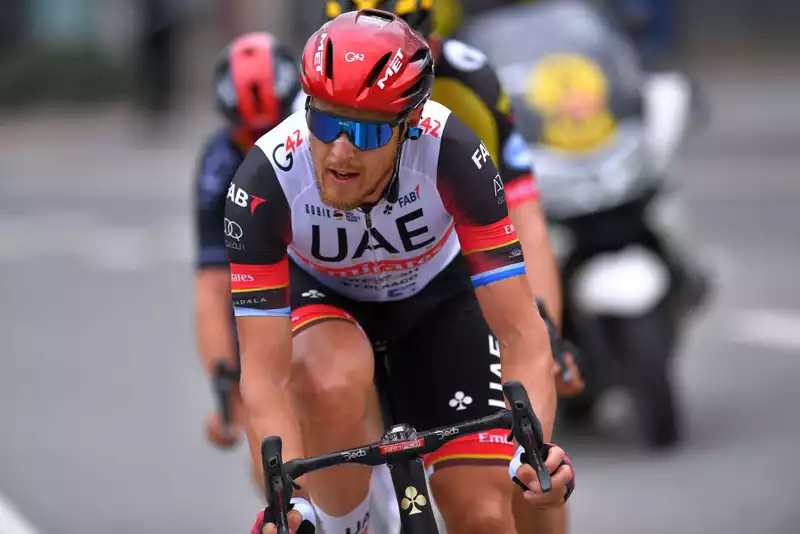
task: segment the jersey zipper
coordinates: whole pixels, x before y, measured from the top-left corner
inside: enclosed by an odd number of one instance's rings
[[[370,274],[371,281],[377,286],[377,291],[381,293],[383,292],[380,269],[379,271],[377,254],[372,246],[369,246],[369,252],[372,258],[373,270]],[[375,206],[371,206],[368,210],[363,210],[365,217],[365,223],[368,235],[368,243],[370,243],[372,235],[371,231],[373,227],[372,222],[372,217],[371,213]]]

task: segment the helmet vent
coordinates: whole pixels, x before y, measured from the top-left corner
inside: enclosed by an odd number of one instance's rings
[[[333,58],[334,60],[333,51],[333,43],[329,38],[328,41],[325,58],[325,71],[327,79],[332,79],[333,75]]]
[[[368,88],[373,86],[377,82],[378,78],[385,67],[388,63],[391,58],[391,51],[380,58],[373,68],[366,80],[365,86]]]
[[[250,85],[250,91],[253,98],[253,106],[256,113],[262,113],[262,101],[260,89],[259,85],[254,83]]]
[[[402,98],[414,97],[415,101],[421,95],[420,101],[430,95],[433,72],[433,62],[431,57],[425,49],[420,49],[412,56],[412,60],[409,64],[421,61],[423,62],[421,73],[418,77],[416,82],[401,95]]]
[[[394,14],[387,12],[379,10],[371,9],[363,9],[359,15],[359,19],[361,16],[372,17],[382,19],[388,22],[394,21],[396,17]]]
[[[425,82],[424,78],[420,78],[419,80],[415,82],[412,86],[402,93],[401,97],[406,98],[416,94],[422,89]]]
[[[414,63],[414,62],[426,60],[428,57],[428,52],[426,49],[420,48],[414,54],[409,61],[409,63]]]

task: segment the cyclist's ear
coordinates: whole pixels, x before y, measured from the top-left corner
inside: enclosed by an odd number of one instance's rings
[[[404,130],[402,138],[417,139],[421,136],[422,132],[418,125],[419,125],[421,118],[423,106],[419,106],[410,112],[405,121]]]
[[[420,105],[409,113],[406,119],[406,123],[407,127],[417,127],[421,120],[421,116],[423,111],[423,107],[424,106]]]

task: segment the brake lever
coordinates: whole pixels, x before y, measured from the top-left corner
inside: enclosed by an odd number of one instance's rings
[[[265,488],[265,494],[267,505],[264,510],[264,524],[271,523],[277,525],[277,534],[290,534],[288,523],[288,515],[294,482],[286,475],[284,465],[282,461],[282,442],[279,436],[269,436],[262,441],[261,449]]]
[[[232,422],[232,412],[230,398],[230,394],[236,381],[238,372],[229,370],[227,364],[223,361],[219,361],[215,367],[215,375],[214,386],[218,402],[224,428],[228,428]]]
[[[546,493],[553,489],[550,475],[541,454],[545,447],[541,425],[532,408],[526,390],[520,381],[509,381],[503,384],[503,391],[511,407],[513,422],[510,439],[512,435],[524,449],[526,462],[533,467],[542,491]]]
[[[557,331],[548,313],[545,305],[542,299],[536,298],[535,300],[541,317],[545,323],[548,333],[552,353],[554,358],[559,364],[561,369],[560,373],[561,377],[564,382],[569,382],[573,380],[573,376],[567,364],[565,356],[565,348],[564,343]]]

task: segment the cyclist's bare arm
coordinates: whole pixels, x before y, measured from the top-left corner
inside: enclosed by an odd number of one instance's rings
[[[478,299],[490,327],[500,344],[503,381],[518,380],[528,389],[534,410],[542,423],[545,439],[549,439],[553,425],[556,399],[552,357],[546,328],[539,316],[532,293],[525,276],[525,260],[522,247],[509,217],[503,181],[489,153],[474,133],[451,114],[443,132],[437,177],[438,188],[447,209],[453,215],[462,250],[470,270]]]
[[[500,344],[502,381],[520,380],[529,392],[531,403],[535,413],[541,422],[545,441],[550,441],[555,416],[556,396],[552,357],[546,328],[536,309],[533,297],[524,276],[515,276],[493,282],[476,288],[476,294],[488,324]]]
[[[203,148],[195,177],[193,201],[194,206],[196,250],[195,301],[195,328],[197,345],[206,373],[211,375],[219,361],[224,360],[232,370],[236,365],[235,338],[231,317],[230,280],[223,224],[227,189],[241,158],[231,147],[226,134],[218,133],[211,137]]]
[[[249,437],[251,452],[257,465],[261,465],[261,439],[272,434],[280,435],[284,443],[283,455],[286,460],[302,456],[299,429],[292,405],[288,384],[291,367],[291,332],[290,319],[282,317],[237,317],[241,350],[241,375],[240,388],[249,421],[255,435]]]
[[[231,319],[230,274],[227,266],[203,268],[196,273],[195,280],[195,327],[197,343],[200,354],[206,372],[210,377],[217,363],[222,360],[232,369],[237,366],[234,333]]]
[[[548,240],[546,223],[538,197],[530,154],[526,143],[514,124],[510,98],[504,90],[495,70],[482,53],[466,44],[450,39],[443,44],[443,53],[437,64],[437,82],[434,86],[432,98],[445,104],[474,131],[483,142],[499,171],[503,181],[508,202],[508,210],[526,254],[527,278],[533,294],[544,300],[556,326],[560,326],[562,309],[560,280],[556,262]],[[483,103],[476,111],[475,98]],[[469,69],[461,68],[462,63],[469,65]],[[456,60],[462,55],[467,56],[461,61]]]
[[[516,231],[525,254],[527,280],[532,293],[536,296],[543,299],[556,327],[560,329],[562,314],[562,297],[559,272],[555,258],[549,241],[546,221],[538,198],[530,198],[518,203],[509,201],[509,215]],[[515,182],[506,185],[506,193],[507,199],[514,191]],[[521,187],[528,188],[527,184]]]
[[[289,274],[286,248],[291,239],[291,227],[289,207],[271,163],[257,145],[250,152],[238,170],[228,192],[225,216],[228,256],[230,262],[232,295],[239,333],[241,368],[241,391],[250,424],[248,438],[255,463],[261,466],[260,439],[273,434],[281,436],[284,445],[283,456],[286,461],[303,455],[300,434],[288,387],[291,365],[291,329],[289,307]]]

